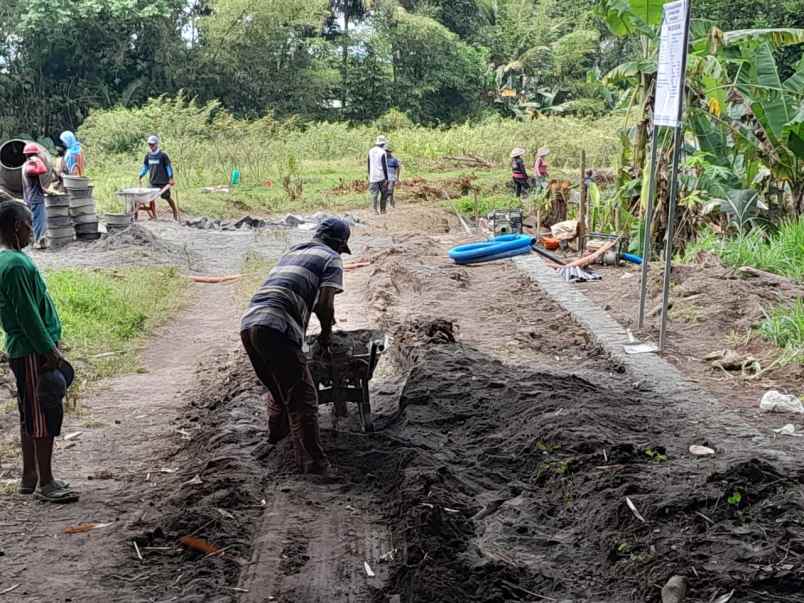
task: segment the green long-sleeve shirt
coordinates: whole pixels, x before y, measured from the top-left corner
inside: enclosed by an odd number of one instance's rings
[[[0,320],[5,336],[6,352],[10,358],[18,358],[34,353],[43,354],[53,349],[60,340],[62,328],[58,315],[41,274],[29,257],[19,251],[3,250],[0,253]]]

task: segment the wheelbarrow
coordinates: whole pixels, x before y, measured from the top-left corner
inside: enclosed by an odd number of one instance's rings
[[[382,331],[367,330],[340,331],[332,334],[330,350],[329,354],[323,352],[316,336],[307,337],[309,366],[318,391],[318,405],[331,403],[336,417],[348,416],[347,401],[357,404],[361,430],[365,432],[373,432],[372,413],[369,392],[369,384],[380,357],[387,347],[386,337]]]
[[[131,216],[135,215],[136,211],[154,201],[170,188],[170,183],[161,189],[157,188],[148,188],[136,187],[123,189],[116,192],[117,196],[121,198],[125,204],[125,213]]]

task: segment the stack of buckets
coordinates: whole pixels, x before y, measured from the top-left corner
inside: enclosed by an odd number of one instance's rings
[[[77,239],[85,241],[93,241],[100,238],[95,201],[92,194],[93,189],[87,177],[64,176],[64,185],[69,197],[69,211]]]
[[[75,234],[75,230],[70,213],[70,204],[69,197],[65,195],[46,195],[45,199],[46,203],[47,217],[47,238],[48,246],[52,248],[60,248],[73,241]]]

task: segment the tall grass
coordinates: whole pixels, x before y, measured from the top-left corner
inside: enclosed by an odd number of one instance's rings
[[[701,236],[687,248],[684,259],[689,260],[702,250],[716,253],[726,265],[734,267],[750,266],[797,280],[804,278],[804,215],[797,218],[784,221],[775,233],[768,235],[764,229],[756,228],[747,233],[738,235],[732,238],[723,238],[710,230],[703,231]]]
[[[88,172],[95,184],[95,195],[103,211],[115,207],[115,190],[136,185],[137,175],[146,151],[145,139],[151,134],[160,134],[163,149],[173,158],[181,204],[187,209],[213,214],[240,213],[249,208],[264,212],[293,209],[294,205],[326,207],[332,204],[364,202],[365,195],[333,198],[329,191],[340,182],[365,178],[365,155],[378,134],[386,134],[405,167],[404,177],[427,176],[440,170],[436,163],[448,155],[477,155],[496,164],[502,180],[507,180],[509,153],[514,146],[522,146],[532,154],[539,146],[551,147],[551,164],[557,168],[577,166],[581,150],[586,151],[588,165],[610,166],[618,155],[617,120],[588,120],[560,117],[543,118],[527,122],[498,118],[446,128],[426,128],[387,116],[374,124],[354,127],[344,123],[301,124],[294,121],[279,122],[268,117],[252,121],[235,119],[214,102],[203,106],[182,98],[157,98],[138,108],[118,108],[91,113],[78,132],[88,154]],[[294,171],[304,180],[304,198],[291,203],[281,184],[282,178]],[[228,184],[233,168],[240,170],[242,185],[228,193],[200,194],[201,188]]]
[[[789,362],[804,363],[804,300],[799,299],[789,306],[779,306],[770,313],[760,327],[760,333],[779,347],[784,349]]]

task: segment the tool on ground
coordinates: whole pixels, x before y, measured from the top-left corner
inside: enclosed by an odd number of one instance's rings
[[[561,266],[565,266],[566,262],[565,260],[538,245],[533,245],[532,247],[535,252],[544,257]]]
[[[523,230],[523,214],[522,209],[516,208],[509,208],[507,209],[496,209],[488,215],[489,224],[494,236],[510,234],[522,234]]]
[[[308,336],[308,355],[311,372],[318,391],[319,405],[333,403],[336,416],[348,416],[346,402],[353,402],[357,404],[361,429],[364,433],[373,431],[369,390],[369,384],[380,357],[387,347],[386,336],[380,330],[356,330],[332,333],[332,346],[327,354],[318,345],[317,336]]]
[[[585,236],[586,246],[589,247],[589,243],[593,240],[610,242],[615,241],[614,247],[603,254],[598,263],[610,266],[617,266],[622,261],[626,261],[636,264],[641,264],[642,258],[633,254],[627,253],[629,245],[629,238],[626,236],[592,232]]]

